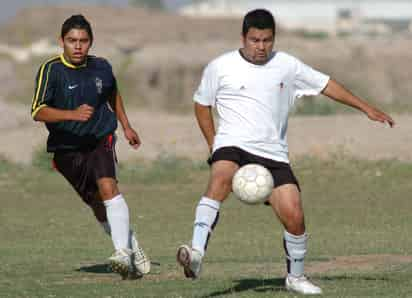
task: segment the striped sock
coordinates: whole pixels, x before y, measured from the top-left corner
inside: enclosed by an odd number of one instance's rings
[[[197,206],[196,211],[193,234],[192,244],[192,248],[200,252],[202,256],[204,255],[206,250],[209,238],[211,233],[218,221],[219,215],[220,202],[206,197],[202,197]]]
[[[287,265],[287,272],[293,276],[298,277],[302,276],[304,272],[304,259],[306,252],[307,233],[300,235],[295,235],[291,234],[284,230],[284,246],[286,254],[287,260],[286,259]]]

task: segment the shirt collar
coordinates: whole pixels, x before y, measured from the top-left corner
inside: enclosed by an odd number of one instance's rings
[[[87,65],[87,56],[84,63],[79,65],[75,65],[67,61],[66,58],[65,59],[63,52],[60,56],[60,58],[63,64],[68,67],[71,68],[76,69],[84,67],[88,66]]]

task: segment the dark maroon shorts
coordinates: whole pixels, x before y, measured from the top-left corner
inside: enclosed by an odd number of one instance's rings
[[[115,150],[115,135],[110,134],[99,141],[95,147],[77,151],[56,151],[53,158],[53,166],[61,173],[77,192],[86,204],[90,204],[93,201],[98,190],[97,180],[104,177],[112,178],[116,179],[116,172],[117,160]]]
[[[234,162],[240,166],[240,167],[247,164],[254,163],[259,164],[267,168],[271,173],[273,177],[275,187],[277,187],[286,184],[295,184],[300,192],[300,187],[298,181],[293,172],[289,164],[284,162],[281,162],[261,157],[250,153],[238,147],[231,146],[229,147],[223,147],[216,150],[209,159],[208,162],[210,165],[215,162],[221,160],[226,160]]]

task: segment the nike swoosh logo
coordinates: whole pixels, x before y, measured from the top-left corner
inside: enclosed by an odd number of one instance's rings
[[[74,89],[78,87],[78,84],[74,84],[76,85],[70,85],[67,87],[71,90]]]

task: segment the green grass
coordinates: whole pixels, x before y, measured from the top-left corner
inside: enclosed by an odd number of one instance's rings
[[[138,232],[140,242],[155,263],[151,274],[138,281],[121,281],[117,275],[107,272],[105,261],[112,251],[111,242],[96,223],[90,212],[60,175],[47,169],[47,158],[39,153],[35,159],[36,167],[21,167],[0,159],[0,232],[1,238],[0,297],[298,297],[283,290],[284,258],[282,243],[282,229],[269,207],[244,205],[231,197],[222,207],[220,221],[211,240],[205,260],[201,279],[196,281],[185,280],[175,262],[175,251],[178,245],[190,241],[194,211],[199,197],[206,187],[208,169],[205,165],[167,156],[152,164],[137,162],[123,164],[120,168],[120,187],[130,207],[132,225]],[[366,162],[342,156],[327,161],[305,158],[294,161],[293,166],[302,186],[307,226],[310,236],[307,263],[308,270],[335,260],[338,256],[377,256],[365,265],[341,266],[337,264],[309,274],[313,281],[323,287],[326,297],[408,297],[411,291],[412,265],[406,262],[378,262],[384,255],[405,256],[412,255],[410,194],[412,190],[412,165],[395,161]]]
[[[296,30],[295,32],[297,36],[307,39],[320,40],[324,40],[329,38],[329,33],[324,31],[313,31],[305,30],[301,29],[303,30]]]
[[[338,103],[323,96],[316,97],[305,97],[297,102],[296,106],[294,106],[292,111],[292,115],[305,116],[323,116],[334,115],[359,113],[359,111],[355,109],[342,104]],[[412,111],[411,106],[407,103],[403,103],[399,101],[395,101],[387,104],[378,102],[369,101],[369,103],[382,110],[389,113],[404,114],[408,114]]]
[[[345,106],[336,103],[330,100],[326,99],[322,97],[306,97],[299,101],[294,108],[293,113],[295,115],[304,115],[308,116],[313,115],[319,115],[323,116],[344,113],[352,112],[353,110]]]

